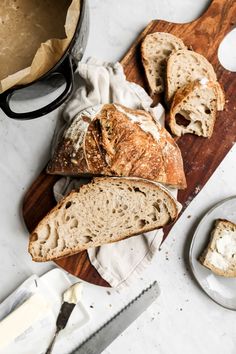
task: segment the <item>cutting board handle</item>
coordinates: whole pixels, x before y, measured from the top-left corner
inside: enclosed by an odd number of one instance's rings
[[[226,4],[231,2],[231,0],[212,0],[207,10],[208,10],[212,9],[210,8],[213,7],[217,6],[218,9],[223,8]]]
[[[236,23],[236,0],[212,0],[212,1],[208,8],[205,12],[200,18],[195,21],[200,23],[198,24],[205,27],[206,34],[209,34],[223,38]]]
[[[226,35],[235,27],[236,21],[236,0],[213,0],[208,8],[203,15],[194,21],[183,25],[177,25],[172,33],[175,34],[181,38],[184,38],[187,45],[206,57],[210,62],[214,61],[216,66],[220,64],[215,60],[217,50],[220,44]]]

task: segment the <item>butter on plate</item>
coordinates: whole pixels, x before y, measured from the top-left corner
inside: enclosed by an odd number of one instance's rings
[[[211,233],[211,238],[209,243],[207,247],[199,259],[202,264],[216,274],[221,276],[228,277],[236,277],[236,224],[228,220],[216,219],[214,227]]]

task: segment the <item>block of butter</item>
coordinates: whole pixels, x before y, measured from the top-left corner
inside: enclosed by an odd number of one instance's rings
[[[45,316],[46,313],[50,311],[50,306],[48,302],[41,294],[35,293],[20,306],[18,307],[1,321],[0,322],[0,348],[1,350],[23,333],[29,328],[37,321],[41,318]]]

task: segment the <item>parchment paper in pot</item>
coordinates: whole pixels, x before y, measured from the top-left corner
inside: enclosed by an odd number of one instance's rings
[[[29,60],[29,55],[22,58],[24,51],[28,54],[33,49],[28,47],[34,44],[34,37],[27,41],[27,36],[31,36],[31,33],[26,33],[26,43],[23,43],[24,49],[21,54],[20,52],[14,54],[14,49],[17,48],[20,40],[21,32],[16,28],[15,42],[9,43],[13,52],[9,60],[14,61],[17,72],[11,74],[4,78],[0,69],[0,93],[1,93],[15,86],[28,84],[39,78],[46,73],[58,62],[65,52],[73,37],[80,15],[80,0],[75,0],[71,1],[67,1],[68,6],[64,9],[68,11],[64,15],[65,20],[64,29],[55,28],[58,30],[58,38],[51,38],[40,44],[32,60],[24,67],[22,62]],[[25,0],[19,0],[17,1],[13,1],[11,9],[17,11],[19,6],[24,6],[24,10],[26,14],[25,21],[28,21],[27,26],[28,31],[30,26],[29,20],[33,17],[33,11],[27,11],[34,2],[36,6],[37,1]],[[4,49],[3,44],[8,45],[7,40],[7,32],[5,36],[2,35],[0,39],[0,46]],[[7,13],[4,18],[0,10],[0,20],[1,30],[3,29],[4,21],[3,23],[5,17],[7,21]],[[48,19],[51,21],[55,21],[55,26],[59,26],[61,21],[57,18]],[[25,25],[21,19],[22,24],[15,22],[11,25],[20,28]],[[0,65],[2,69],[5,62],[1,63],[3,56],[1,58],[1,48],[0,50]],[[53,3],[49,1],[44,1],[45,6],[49,6]],[[42,20],[40,24],[33,22],[32,26],[42,26]],[[58,6],[59,1],[55,1],[53,5]],[[63,1],[63,6],[65,6],[66,0]],[[53,33],[52,29],[49,33]],[[18,67],[22,67],[20,71]],[[54,24],[51,24],[51,29]]]

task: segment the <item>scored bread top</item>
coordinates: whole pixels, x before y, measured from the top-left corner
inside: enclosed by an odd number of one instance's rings
[[[131,176],[145,178],[166,184],[178,188],[185,188],[186,184],[181,153],[177,145],[169,133],[157,122],[153,118],[150,114],[142,110],[133,110],[117,104],[107,104],[102,106],[98,109],[96,114],[89,116],[82,112],[71,124],[66,130],[63,137],[56,147],[54,154],[46,170],[50,173],[72,175],[81,175],[88,174],[92,175],[121,176]]]
[[[142,62],[144,67],[147,80],[152,94],[159,93],[163,92],[165,87],[166,63],[168,58],[172,52],[178,50],[186,48],[182,40],[171,34],[163,32],[156,32],[147,35],[144,39],[141,45],[141,50]]]
[[[218,81],[213,67],[204,56],[200,55],[200,54],[190,50],[180,50],[171,54],[167,62],[166,93],[166,99],[169,104],[172,100],[176,91],[187,84],[196,80],[200,80],[206,78],[211,81]]]
[[[169,123],[172,133],[178,136],[188,133],[192,133],[199,136],[208,137],[212,135],[217,113],[217,99],[221,90],[219,83],[207,80],[202,82],[198,80],[196,80],[177,90],[171,105]],[[179,116],[184,117],[184,121],[178,121]]]
[[[29,251],[34,261],[47,261],[74,254],[86,249],[117,241],[162,227],[172,222],[177,218],[179,210],[179,204],[166,188],[157,183],[146,180],[135,178],[95,178],[91,183],[84,185],[77,191],[73,191],[58,204],[38,225],[30,237],[29,246]]]

